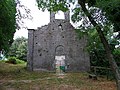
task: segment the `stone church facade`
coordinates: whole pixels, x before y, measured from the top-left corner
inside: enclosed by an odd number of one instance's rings
[[[64,15],[65,15],[65,19],[55,19],[55,13],[51,13],[50,16],[50,23],[47,25],[41,27],[37,29],[28,29],[28,61],[27,68],[32,71],[40,71],[38,70],[47,71],[55,71],[55,56],[65,56],[65,61],[66,71],[89,71],[90,67],[90,62],[88,53],[85,50],[85,46],[86,48],[87,41],[86,37],[82,37],[80,40],[77,36],[77,34],[74,28],[70,23],[70,17],[69,12],[65,12]]]

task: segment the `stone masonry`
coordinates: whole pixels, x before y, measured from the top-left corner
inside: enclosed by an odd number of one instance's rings
[[[47,25],[41,27],[36,30],[34,29],[28,29],[28,62],[27,66],[29,70],[34,71],[40,70],[47,71],[55,71],[55,56],[64,55],[65,57],[66,71],[74,71],[72,72],[81,71],[89,71],[90,67],[90,62],[88,53],[85,51],[86,43],[87,45],[87,40],[85,36],[80,39],[78,37],[76,32],[74,28],[70,23],[70,18],[69,11],[64,13],[65,17],[65,19],[55,19],[55,13],[51,13],[50,16],[50,23]]]

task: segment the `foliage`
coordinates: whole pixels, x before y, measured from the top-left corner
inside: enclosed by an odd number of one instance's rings
[[[0,51],[4,51],[7,52],[13,41],[13,37],[15,32],[16,32],[16,29],[20,29],[21,27],[23,28],[24,26],[26,29],[26,25],[25,27],[24,25],[23,19],[32,19],[32,16],[30,14],[30,10],[25,6],[21,4],[20,0],[0,0],[0,13],[1,11],[0,18]],[[22,9],[24,12],[24,13],[21,11]]]
[[[77,34],[79,38],[83,37],[83,35],[87,35],[88,39],[87,37],[88,41],[88,44],[86,48],[89,53],[90,57],[90,60],[91,66],[106,67],[110,67],[109,64],[109,62],[107,58],[106,57],[106,52],[104,48],[102,43],[101,42],[98,34],[94,27],[93,27],[86,29],[87,30],[80,28],[81,29],[76,29]],[[113,33],[113,27],[112,29],[110,24],[106,24],[108,25],[104,26],[104,34],[106,37],[109,43],[111,49],[113,53],[113,55],[115,59],[115,60],[120,67],[120,63],[119,59],[120,60],[119,56],[120,56],[119,52],[119,48],[115,48],[116,45],[119,45],[119,42],[115,37]],[[99,73],[103,72],[101,71],[97,72]],[[104,73],[106,74],[106,70]]]
[[[120,0],[101,0],[103,1],[99,0],[98,0],[97,5],[98,7],[102,9],[105,13],[105,14],[109,21],[110,20],[114,25],[114,29],[115,31],[119,31],[120,29],[120,17],[119,19],[120,13]]]
[[[8,53],[6,54],[11,57],[15,57],[21,60],[22,60],[26,61],[27,59],[27,39],[23,37],[15,39],[10,48]]]
[[[15,61],[17,61],[15,57],[10,57],[9,57],[7,62],[6,60],[6,63],[17,64],[17,62]]]
[[[5,61],[6,63],[15,64],[24,64],[25,62],[16,58],[17,57],[9,57],[7,61]]]
[[[88,4],[91,8],[91,6],[100,8],[105,15],[108,21],[109,20],[114,26],[114,32],[118,32],[119,34],[118,33],[117,38],[120,38],[120,31],[119,33],[120,27],[120,17],[119,19],[120,13],[120,0],[87,0],[88,2]]]
[[[55,11],[55,12],[59,10],[64,11],[64,12],[68,10],[66,3],[66,0],[57,0],[59,1],[53,0],[36,0],[38,4],[39,9],[45,10],[47,7],[48,11]]]
[[[117,48],[113,50],[113,54],[116,61],[119,67],[120,67],[120,48]]]
[[[102,43],[101,42],[97,32],[94,28],[89,30],[88,30],[87,34],[88,38],[88,44],[86,49],[87,49],[90,55],[91,65],[93,66],[108,67],[109,67],[109,63],[106,57],[106,53]],[[111,50],[113,53],[113,55],[117,63],[119,63],[118,65],[120,65],[119,57],[120,53],[119,55],[119,48],[115,48],[115,46],[119,44],[119,42],[116,38],[112,38],[114,37],[113,30],[110,30],[110,29],[111,28],[107,28],[105,29],[109,29],[109,30],[105,30],[107,31],[106,33],[104,32],[109,43]],[[110,27],[108,24],[107,27]]]
[[[16,29],[15,25],[16,23],[15,16],[16,12],[16,8],[15,1],[13,0],[0,0],[0,13],[1,11],[0,18],[0,52],[2,49],[7,50],[9,46],[10,46],[13,41],[13,37],[16,30],[14,29]]]
[[[96,66],[105,67],[109,67],[108,59],[107,61],[106,58],[106,54],[102,44],[100,41],[99,37],[96,30],[94,28],[92,29],[88,32],[88,42],[87,49],[90,55],[91,66]]]
[[[119,31],[120,26],[119,28],[120,24],[119,26],[120,22],[120,18],[119,20],[120,12],[120,1],[118,0],[87,0],[88,2],[88,4],[91,8],[91,6],[100,7],[98,8],[102,9],[103,12],[105,12],[105,16],[111,21],[112,21],[112,22],[116,28],[114,29],[117,31]],[[115,24],[117,24],[118,23],[117,27]]]

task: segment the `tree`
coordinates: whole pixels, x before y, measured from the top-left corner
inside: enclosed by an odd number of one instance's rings
[[[102,43],[101,43],[98,35],[96,31],[96,29],[95,31],[93,27],[93,29],[89,30],[87,34],[88,38],[88,42],[87,49],[89,53],[90,57],[91,66],[108,67],[107,68],[111,67],[109,65],[108,59],[106,57],[106,53]],[[118,60],[120,60],[119,56],[120,56],[119,50],[120,50],[119,48],[115,48],[115,47],[118,43],[118,41],[112,37],[114,36],[112,32],[111,34],[110,31],[106,36],[110,46],[112,53],[117,64],[120,65],[120,61]],[[102,74],[106,75],[106,73],[107,75],[106,70],[100,70],[96,73],[98,74]]]
[[[7,54],[8,57],[15,57],[21,60],[27,61],[27,39],[23,37],[15,39],[10,48],[8,53]]]
[[[79,9],[81,9],[81,10],[87,17],[96,30],[102,43],[104,48],[106,52],[107,57],[112,70],[115,76],[118,89],[119,90],[120,90],[120,72],[118,67],[115,61],[111,52],[109,44],[104,34],[104,30],[103,29],[99,24],[100,23],[97,23],[93,16],[90,12],[88,5],[95,5],[98,0],[78,0],[79,5],[80,5]],[[57,11],[59,10],[66,11],[70,4],[69,4],[70,2],[75,3],[75,0],[67,0],[69,1],[63,0],[43,0],[45,1],[41,0],[37,0],[38,4],[38,7],[42,8],[46,8],[50,11]],[[114,20],[113,18],[113,20],[108,18],[109,21],[111,21],[113,24],[115,28],[116,23],[117,24],[116,22],[112,22]],[[104,15],[106,15],[106,18],[108,14],[109,16],[109,14],[106,10],[105,13],[108,13]],[[114,15],[117,15],[119,18],[120,14],[120,13],[116,14]],[[118,3],[120,2],[118,1],[120,0],[115,0],[117,4]],[[120,4],[118,6],[117,10],[118,9],[119,11]],[[112,2],[113,0],[106,0],[108,1]],[[115,7],[111,7],[112,9]],[[103,3],[106,3],[107,6],[107,3],[105,2]],[[101,2],[101,0],[98,1]],[[110,11],[111,15],[112,15],[112,14]],[[102,7],[101,10],[103,9]],[[105,1],[105,0],[102,0],[104,1]]]
[[[14,2],[14,0],[0,0],[0,13],[1,11],[0,18],[0,51],[3,49],[7,50],[10,45],[13,41],[13,37],[15,32],[16,27],[15,26],[16,22],[15,18],[16,10],[15,6],[16,8],[16,6]]]
[[[99,1],[94,4],[95,5],[100,8],[105,12],[107,13],[105,13],[106,17],[107,19],[108,17],[108,20],[112,22],[114,26],[114,31],[117,32],[120,30],[120,17],[119,19],[120,11],[120,0],[101,0],[103,1]],[[120,35],[120,31],[119,34]],[[120,38],[120,36],[118,37]]]
[[[7,52],[9,48],[13,41],[14,34],[16,31],[16,29],[20,29],[21,28],[26,26],[23,26],[24,22],[23,23],[23,19],[32,19],[32,16],[30,15],[30,11],[26,6],[22,5],[20,1],[18,0],[0,0],[0,13],[1,11],[0,18],[0,51],[4,51]],[[20,10],[20,8],[26,12],[24,13],[23,14]]]
[[[118,67],[115,61],[111,52],[110,47],[107,41],[107,40],[104,35],[101,27],[96,23],[94,19],[91,15],[87,9],[84,1],[80,1],[80,0],[78,2],[81,6],[82,9],[90,21],[96,29],[101,40],[101,42],[102,42],[107,55],[107,57],[109,61],[109,63],[113,72],[115,76],[118,89],[119,90],[120,90],[120,72]]]

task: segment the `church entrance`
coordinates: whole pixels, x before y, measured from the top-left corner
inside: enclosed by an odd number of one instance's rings
[[[64,74],[65,70],[65,58],[64,47],[61,45],[60,45],[56,47],[55,52],[55,64],[56,72],[58,75],[61,74],[59,75]]]

